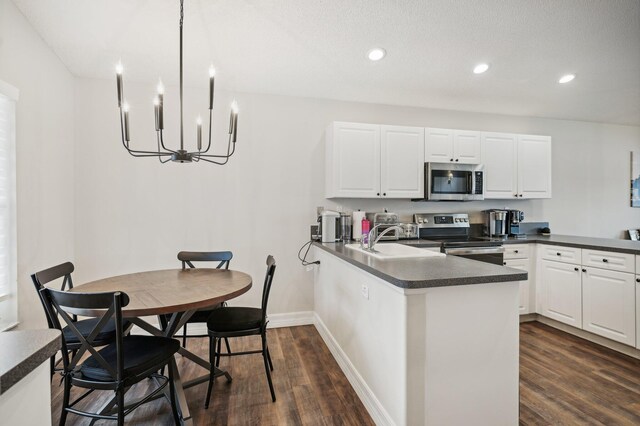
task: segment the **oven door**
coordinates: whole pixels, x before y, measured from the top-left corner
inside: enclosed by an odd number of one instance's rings
[[[428,200],[444,200],[455,201],[484,200],[483,171],[483,165],[464,164],[432,163],[425,163],[425,198]]]
[[[444,254],[458,256],[474,260],[500,265],[504,265],[504,254],[505,250],[503,246],[497,246],[493,247],[467,247],[469,248],[461,247],[450,248],[444,247]]]

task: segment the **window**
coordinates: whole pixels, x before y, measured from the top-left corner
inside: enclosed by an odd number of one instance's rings
[[[15,162],[15,116],[17,96],[17,90],[0,80],[0,331],[10,328],[17,324],[17,295],[16,228]]]

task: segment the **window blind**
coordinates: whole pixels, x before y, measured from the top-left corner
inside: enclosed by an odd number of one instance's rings
[[[0,331],[11,327],[17,323],[16,264],[15,218],[15,110],[16,102],[0,92]]]

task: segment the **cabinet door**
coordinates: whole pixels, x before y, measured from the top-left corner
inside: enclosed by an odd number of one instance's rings
[[[483,132],[481,137],[482,155],[483,163],[485,167],[485,199],[512,199],[518,196],[517,185],[518,181],[517,172],[517,136],[512,134],[492,133],[487,133]]]
[[[582,278],[583,294],[583,329],[621,343],[635,346],[636,342],[635,281],[635,276],[632,274],[595,268],[586,268]]]
[[[527,314],[531,312],[530,303],[530,280],[519,281],[519,311],[520,315]],[[505,266],[526,271],[529,272],[529,259],[509,259],[504,261]]]
[[[380,196],[380,126],[368,124],[336,122],[333,125],[333,130],[327,138],[327,174],[331,179],[327,181],[327,198],[338,197],[369,198],[376,198]]]
[[[421,198],[425,195],[423,189],[424,181],[424,128],[393,126],[381,126],[381,189],[383,197],[392,198]]]
[[[470,131],[460,131],[456,130],[454,133],[454,161],[463,164],[482,164],[482,153],[480,132]]]
[[[636,276],[636,348],[640,350],[640,274]],[[640,271],[640,267],[638,270]]]
[[[425,131],[425,153],[424,162],[433,162],[444,163],[453,162],[454,157],[453,148],[453,130],[445,129],[427,128]]]
[[[542,298],[542,315],[578,328],[582,328],[582,297],[581,274],[579,265],[569,264],[543,260],[541,267],[541,275],[540,280],[542,288],[541,296]]]
[[[540,136],[518,135],[518,196],[521,198],[551,198],[551,138],[547,136]]]

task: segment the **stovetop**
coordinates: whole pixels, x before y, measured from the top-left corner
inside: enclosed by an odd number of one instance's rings
[[[498,239],[486,237],[469,237],[463,236],[443,237],[441,236],[436,238],[420,238],[422,240],[442,243],[443,247],[486,247],[503,246],[503,239]]]

